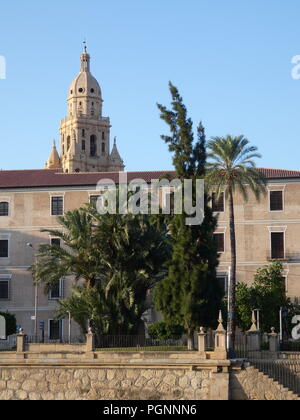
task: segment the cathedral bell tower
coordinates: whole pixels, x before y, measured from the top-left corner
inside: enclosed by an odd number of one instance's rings
[[[60,134],[61,152],[60,157],[62,168],[65,173],[88,172],[99,172],[120,171],[124,171],[124,163],[120,156],[116,162],[116,155],[115,150],[110,154],[110,119],[102,116],[102,106],[103,102],[101,89],[97,81],[92,75],[90,71],[90,56],[85,45],[84,51],[80,56],[81,64],[80,72],[70,85],[67,102],[68,104],[68,116],[61,121],[60,130]]]

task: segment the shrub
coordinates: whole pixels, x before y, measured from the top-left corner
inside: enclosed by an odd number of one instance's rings
[[[182,326],[174,325],[169,324],[163,321],[162,321],[151,324],[148,328],[148,333],[151,338],[156,339],[164,340],[173,339],[180,339],[185,332],[185,330]]]

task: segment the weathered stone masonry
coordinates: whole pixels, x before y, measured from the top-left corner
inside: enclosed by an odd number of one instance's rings
[[[98,367],[94,366],[84,367],[39,367],[32,366],[28,367],[0,367],[0,400],[110,400],[195,400],[228,399],[228,373],[214,373],[210,370],[185,368],[157,368],[145,369],[138,367]]]

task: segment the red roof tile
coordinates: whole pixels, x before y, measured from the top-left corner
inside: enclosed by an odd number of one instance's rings
[[[100,172],[92,173],[78,173],[68,174],[60,172],[56,170],[22,170],[0,171],[0,188],[30,188],[55,187],[78,186],[95,186],[101,179],[110,179],[117,183],[119,179],[119,173],[115,172],[107,173]],[[262,168],[260,169],[267,178],[268,179],[277,179],[300,178],[300,171],[279,169]],[[157,179],[166,174],[172,176],[176,175],[174,171],[146,171],[144,172],[127,172],[128,181],[131,181],[137,178],[142,179],[149,183],[153,179]]]
[[[0,188],[13,188],[46,187],[82,186],[96,186],[98,182],[104,179],[110,179],[117,184],[119,180],[119,173],[117,172],[74,173],[70,174],[63,173],[56,170],[47,170],[22,170],[0,171]],[[147,182],[151,182],[152,179],[157,179],[166,173],[172,176],[176,173],[173,171],[150,171],[146,172],[127,172],[127,178],[129,182],[137,178],[145,180]]]

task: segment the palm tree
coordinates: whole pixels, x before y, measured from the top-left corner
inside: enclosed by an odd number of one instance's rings
[[[74,320],[83,328],[87,321],[93,319],[97,331],[113,334],[137,334],[143,328],[142,315],[148,308],[147,296],[149,291],[165,275],[164,264],[169,257],[170,249],[165,240],[166,231],[155,226],[148,215],[99,215],[93,206],[81,209],[70,211],[58,219],[61,227],[55,230],[48,229],[43,231],[50,235],[61,240],[61,246],[55,244],[44,244],[40,246],[37,262],[33,265],[32,269],[36,279],[45,285],[46,293],[63,277],[70,277],[83,284],[73,288],[73,294],[61,303],[60,316],[65,316],[70,311]]]
[[[253,192],[258,201],[260,198],[261,194],[266,194],[266,180],[261,171],[258,170],[253,159],[261,157],[255,146],[251,146],[248,140],[243,136],[233,137],[229,135],[225,137],[213,137],[208,143],[208,149],[210,150],[207,174],[207,181],[209,188],[215,192],[217,201],[223,192],[228,199],[229,212],[230,234],[231,266],[229,293],[228,333],[230,338],[230,348],[234,349],[236,322],[236,239],[235,228],[234,199],[234,191],[238,190],[247,202],[249,190]]]

